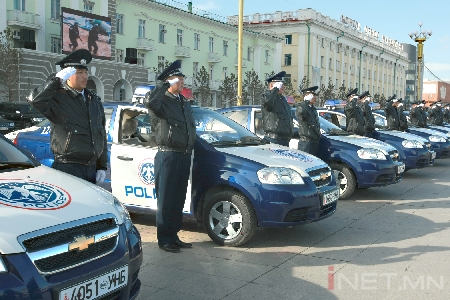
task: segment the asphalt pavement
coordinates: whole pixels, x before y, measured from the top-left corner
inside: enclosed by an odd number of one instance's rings
[[[176,254],[167,253],[159,249],[156,240],[155,217],[150,215],[132,215],[133,220],[142,235],[144,260],[139,276],[142,284],[139,300],[156,299],[184,300],[221,299],[386,299],[449,299],[450,290],[450,159],[436,160],[435,165],[424,169],[408,171],[400,183],[384,187],[358,190],[347,200],[339,200],[336,213],[327,219],[316,223],[290,228],[259,229],[251,241],[240,247],[221,247],[212,242],[202,227],[193,222],[185,222],[179,236],[184,241],[193,243],[193,247]]]

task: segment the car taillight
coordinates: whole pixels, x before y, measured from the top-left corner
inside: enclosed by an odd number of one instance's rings
[[[13,142],[15,145],[18,145],[18,139],[19,133],[18,133],[15,138]]]

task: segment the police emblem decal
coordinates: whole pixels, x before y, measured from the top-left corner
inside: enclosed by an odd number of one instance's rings
[[[15,181],[7,180],[0,180],[0,205],[10,206],[11,207],[32,210],[54,210],[63,208],[70,204],[71,200],[71,196],[63,189],[48,183],[36,181],[14,180]]]
[[[313,162],[313,157],[309,155],[304,154],[299,152],[288,150],[281,149],[277,149],[269,148],[269,150],[279,155],[287,157],[292,159],[297,160],[304,162]]]
[[[140,179],[144,184],[149,185],[153,185],[155,184],[154,165],[154,160],[152,159],[147,158],[142,161],[139,165],[138,170],[138,175]]]

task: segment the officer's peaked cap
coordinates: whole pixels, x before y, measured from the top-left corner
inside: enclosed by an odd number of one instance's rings
[[[396,100],[398,101],[396,102],[402,103],[403,101],[403,99],[401,98]]]
[[[346,94],[346,98],[347,98],[354,94],[357,94],[358,90],[358,88],[356,88],[352,90]]]
[[[181,60],[177,60],[175,61],[165,69],[162,72],[157,78],[157,80],[165,81],[166,80],[172,76],[178,76],[185,77],[185,75],[180,71],[181,65]]]
[[[363,99],[365,97],[370,96],[370,92],[368,91],[363,92],[360,96],[359,94],[359,99]]]
[[[442,103],[442,102],[441,98],[440,100],[436,101],[436,103]]]
[[[318,88],[318,86],[311,86],[313,87],[309,87],[302,90],[301,91],[303,94],[310,93],[316,94],[316,92]]]
[[[88,68],[87,64],[91,63],[92,57],[91,53],[88,50],[84,49],[79,49],[69,54],[65,57],[59,61],[54,64],[59,65],[62,67],[60,68],[72,67],[79,68],[83,68],[87,69]]]
[[[284,78],[286,74],[285,70],[280,72],[272,76],[267,78],[266,80],[268,83],[273,82],[284,82]]]
[[[389,101],[390,101],[396,98],[396,95],[395,94],[393,95],[386,100]]]

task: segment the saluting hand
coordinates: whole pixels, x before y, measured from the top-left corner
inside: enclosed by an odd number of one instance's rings
[[[178,82],[179,82],[179,78],[173,78],[175,79],[168,80],[168,81],[170,85],[171,86],[172,86]]]
[[[73,75],[76,73],[76,69],[73,67],[68,67],[63,69],[56,74],[56,77],[60,78],[62,82],[66,81],[68,79]]]
[[[283,85],[283,83],[281,82],[275,82],[273,85],[273,87],[275,87],[279,89],[280,91]]]

